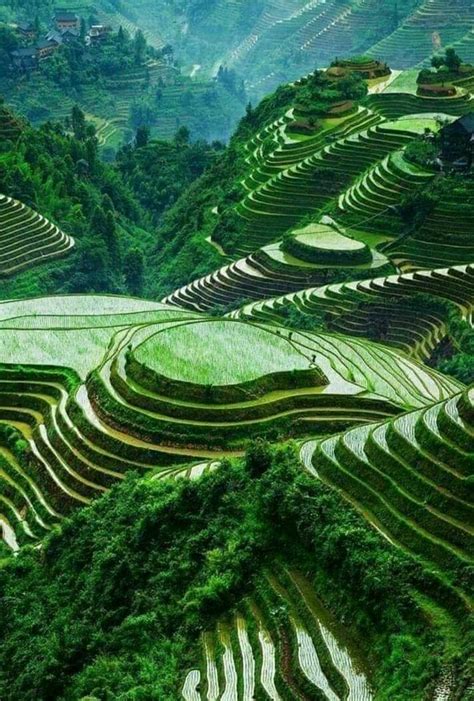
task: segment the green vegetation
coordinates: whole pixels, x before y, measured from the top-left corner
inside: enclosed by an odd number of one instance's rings
[[[116,160],[117,167],[124,181],[132,191],[135,197],[151,216],[155,225],[159,223],[164,212],[175,203],[181,193],[212,164],[221,147],[218,143],[211,147],[205,142],[190,142],[188,131],[183,126],[176,134],[173,141],[150,139],[149,129],[144,128],[137,130],[135,145],[128,145],[119,150]]]
[[[265,374],[308,368],[309,364],[307,358],[294,349],[289,341],[263,329],[238,322],[216,320],[211,322],[180,325],[169,331],[162,332],[150,337],[137,347],[135,354],[136,359],[150,368],[175,380],[211,385],[230,385],[248,382]],[[189,354],[196,358],[192,364]]]
[[[302,229],[293,231],[291,235],[284,239],[284,250],[305,261],[322,264],[327,263],[333,265],[355,265],[371,261],[371,253],[369,248],[362,242],[352,239],[329,227],[312,224]]]
[[[451,312],[448,322],[450,345],[437,359],[437,365],[442,372],[457,379],[467,385],[474,384],[474,332],[471,326],[466,320]]]
[[[474,67],[468,64],[464,64],[462,60],[453,47],[449,47],[445,51],[444,55],[435,55],[430,62],[435,71],[424,69],[419,73],[417,81],[420,85],[435,85],[458,82],[470,77],[474,74]]]
[[[460,72],[467,8],[464,0],[446,8],[439,0],[393,2],[264,0],[243,11],[245,3],[168,2],[161,13],[146,0],[112,6],[100,0],[78,32],[28,75],[8,71],[6,80],[21,104],[51,94],[48,115],[61,104],[64,119],[34,127],[0,104],[0,618],[0,697],[4,699],[124,699],[256,701],[465,701],[472,678],[472,519],[474,306],[472,136],[472,86],[465,76],[446,92],[416,94],[415,75],[399,75],[373,52],[379,39],[397,57],[405,37],[408,63],[425,59],[442,15],[457,46],[433,63],[441,74]],[[239,65],[253,94],[315,58],[331,65],[281,87],[246,112],[228,146],[196,139],[196,134],[224,134],[229,125],[207,119],[220,113],[215,94],[232,95],[230,109],[245,100]],[[33,27],[0,27],[0,63],[49,19],[52,7],[19,0],[0,13],[8,23],[32,13]],[[101,97],[121,94],[114,136]],[[85,42],[89,26],[105,21],[115,29],[95,44]],[[165,116],[170,139],[157,138],[159,118]],[[186,123],[175,103],[186,92]]]
[[[145,271],[140,272],[140,258],[148,255],[154,245],[153,227],[182,190],[194,180],[214,158],[215,150],[203,143],[189,144],[186,131],[178,132],[173,143],[149,140],[143,145],[129,146],[120,151],[117,165],[104,163],[99,157],[97,135],[94,127],[76,106],[72,111],[69,130],[56,124],[47,124],[38,129],[18,123],[14,142],[9,134],[0,154],[0,192],[21,202],[17,204],[4,197],[2,219],[9,245],[5,250],[3,268],[14,272],[32,261],[43,263],[40,272],[32,275],[27,271],[4,283],[2,295],[12,297],[68,291],[79,292],[106,291],[144,293]],[[64,262],[45,263],[48,257],[68,252]],[[29,251],[15,242],[23,242],[25,235],[32,239]],[[9,130],[12,119],[6,110],[2,122]],[[32,213],[26,205],[30,205],[43,216]],[[41,217],[46,217],[57,224],[59,229]],[[129,258],[134,251],[135,262]],[[20,214],[14,216],[15,207]],[[153,177],[159,171],[160,178]]]
[[[140,695],[164,700],[177,698],[176,681],[191,662],[201,630],[207,630],[246,595],[254,597],[273,638],[291,609],[282,610],[280,624],[271,612],[275,590],[262,579],[264,571],[280,571],[281,566],[308,572],[320,596],[328,597],[337,616],[349,615],[359,633],[359,651],[369,662],[371,684],[387,690],[376,695],[381,699],[414,699],[443,661],[449,661],[449,650],[444,650],[437,622],[427,628],[423,610],[413,592],[429,591],[434,600],[444,592],[437,578],[397,551],[365,525],[362,519],[346,509],[337,494],[301,473],[293,449],[280,449],[272,455],[271,464],[260,479],[252,478],[244,465],[228,465],[198,482],[155,482],[129,477],[122,486],[67,521],[47,541],[42,552],[27,550],[0,570],[2,616],[0,689],[4,698],[75,698],[91,695]],[[459,625],[457,635],[463,636],[462,611],[452,610],[449,626]],[[288,695],[285,667],[278,665],[281,693]],[[296,587],[295,580],[282,579],[286,587]],[[301,608],[307,626],[315,625]],[[459,679],[462,687],[462,657],[459,661]]]
[[[0,215],[1,229],[0,240],[2,248],[0,258],[0,275],[12,275],[25,267],[29,267],[48,258],[64,255],[73,247],[74,241],[45,219],[21,203],[10,198],[0,195]]]
[[[0,80],[0,92],[22,114],[33,123],[40,124],[47,120],[63,121],[74,104],[78,104],[96,126],[101,151],[110,159],[118,148],[132,139],[135,128],[147,126],[154,137],[169,138],[182,126],[188,128],[195,138],[227,139],[233,125],[243,113],[246,100],[245,90],[230,79],[228,72],[216,81],[205,80],[197,82],[182,74],[173,61],[173,53],[170,45],[155,48],[147,43],[146,35],[140,30],[132,27],[132,34],[121,23],[114,32],[108,23],[97,25],[101,15],[78,16],[77,26],[70,35],[62,36],[51,17],[39,8],[33,36],[23,36],[10,25],[0,26],[0,62],[3,68]],[[35,47],[46,38],[53,43],[47,57],[35,56]],[[17,49],[21,51],[31,49],[34,55],[26,64],[14,56]],[[102,27],[99,39],[90,35],[93,25]]]

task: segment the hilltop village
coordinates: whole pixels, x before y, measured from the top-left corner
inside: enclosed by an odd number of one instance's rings
[[[84,19],[72,12],[61,11],[57,10],[53,15],[50,28],[45,35],[40,36],[40,26],[39,22],[18,23],[15,29],[22,45],[10,52],[12,63],[12,68],[25,72],[32,71],[38,68],[39,63],[48,59],[62,46],[78,41],[87,46],[99,43],[112,31],[111,27],[100,24],[94,24],[88,27]]]

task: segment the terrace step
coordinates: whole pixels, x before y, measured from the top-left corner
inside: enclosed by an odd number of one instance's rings
[[[74,240],[65,234],[53,224],[39,214],[20,202],[0,194],[0,276],[12,275],[25,268],[33,266],[59,256],[63,256],[71,250],[74,245]]]
[[[358,428],[326,440],[309,444],[303,457],[303,463],[309,471],[339,490],[387,535],[393,541],[434,566],[465,596],[471,595],[463,573],[474,559],[474,530],[472,526],[474,507],[468,481],[474,470],[474,442],[472,438],[472,415],[469,423],[460,418],[459,407],[471,406],[469,391],[465,391],[428,408],[412,412],[376,425]],[[454,429],[457,437],[456,446],[466,446],[465,452],[454,446],[450,433]],[[436,426],[436,433],[427,429],[427,425]],[[425,422],[432,415],[435,421]]]
[[[215,630],[203,633],[201,637],[202,658],[201,672],[196,669],[186,672],[181,694],[185,701],[193,701],[204,698],[204,688],[208,699],[241,699],[249,701],[262,695],[272,699],[286,698],[288,692],[299,697],[302,689],[312,689],[318,698],[334,701],[343,698],[371,701],[373,694],[365,669],[366,665],[354,649],[341,640],[340,629],[318,600],[309,582],[298,572],[278,568],[258,585],[255,596],[241,603],[234,617],[220,620]],[[276,609],[281,612],[277,623],[274,616]]]

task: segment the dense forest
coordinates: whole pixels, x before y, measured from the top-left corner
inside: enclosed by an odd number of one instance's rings
[[[233,70],[223,69],[213,78],[195,79],[182,71],[170,44],[162,44],[157,48],[150,44],[142,30],[133,26],[128,29],[120,25],[114,28],[108,24],[100,24],[101,18],[91,6],[88,12],[77,16],[77,22],[71,33],[65,35],[58,31],[53,14],[12,12],[10,21],[0,25],[0,93],[29,120],[38,125],[48,120],[62,121],[76,103],[96,126],[101,152],[111,159],[118,148],[132,139],[134,130],[140,126],[148,126],[155,137],[170,138],[182,126],[190,129],[194,139],[227,139],[235,123],[243,113],[247,97],[245,89]],[[24,18],[33,22],[27,34],[16,27],[29,26],[25,23],[15,24]],[[34,55],[40,45],[46,54]]]
[[[156,238],[153,232],[165,212],[176,200],[181,192],[198,177],[217,155],[221,146],[210,147],[204,142],[190,142],[188,132],[184,128],[177,133],[174,142],[150,141],[147,128],[138,129],[133,143],[119,151],[116,164],[104,163],[100,157],[94,125],[87,123],[81,110],[75,106],[65,126],[49,123],[39,128],[24,126],[17,141],[3,141],[0,157],[0,191],[24,202],[54,220],[77,241],[77,248],[71,259],[55,263],[39,271],[27,271],[12,280],[1,282],[4,296],[32,295],[53,292],[86,292],[101,291],[143,293],[144,260],[156,246]]]

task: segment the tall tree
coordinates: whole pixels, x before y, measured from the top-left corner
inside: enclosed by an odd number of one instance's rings
[[[71,112],[71,122],[74,135],[78,140],[85,140],[87,133],[85,116],[83,112],[78,105],[74,105]]]
[[[136,132],[135,143],[135,147],[138,148],[145,147],[148,143],[150,134],[150,130],[148,126],[142,125],[137,128]]]
[[[127,288],[132,295],[139,295],[143,292],[144,272],[144,257],[142,251],[136,248],[134,248],[127,253],[124,260],[124,272]]]
[[[135,35],[134,40],[134,56],[135,64],[138,65],[142,64],[144,62],[147,43],[143,33],[141,30],[138,30]]]

